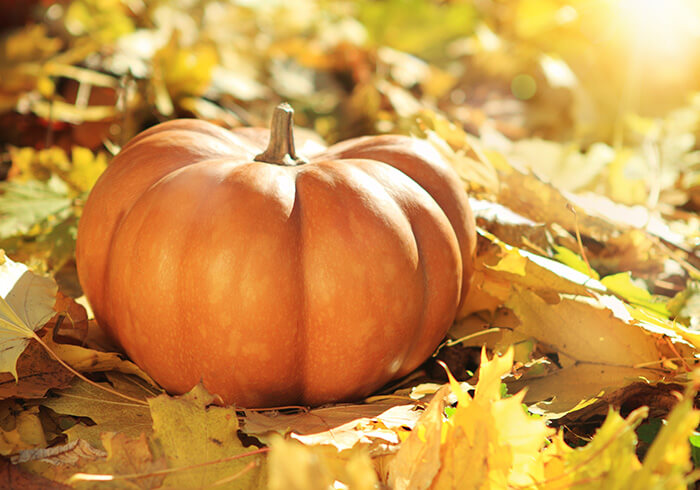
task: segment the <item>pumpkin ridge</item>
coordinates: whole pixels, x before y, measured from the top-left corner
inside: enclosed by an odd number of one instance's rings
[[[294,172],[294,201],[289,219],[295,218],[296,226],[296,243],[297,249],[295,253],[297,261],[299,282],[297,286],[300,290],[298,297],[300,302],[299,313],[296,324],[297,353],[296,354],[299,366],[295,373],[294,383],[296,396],[292,404],[304,404],[308,397],[304,381],[309,368],[308,357],[309,330],[308,311],[308,281],[306,271],[305,250],[306,250],[304,237],[305,224],[301,194],[298,187],[300,172]]]
[[[221,142],[245,148],[246,144],[245,138],[232,131],[228,131],[223,128],[211,123],[196,119],[176,119],[154,125],[138,134],[133,138],[123,147],[121,151],[125,151],[131,147],[141,144],[146,140],[156,136],[161,137],[162,133],[177,131],[181,131],[190,133],[194,133],[200,137],[204,136],[213,138]]]
[[[416,225],[407,212],[404,206],[400,201],[387,187],[386,182],[381,182],[378,177],[368,172],[365,166],[380,166],[392,174],[396,169],[396,176],[408,178],[411,182],[415,182],[411,178],[399,171],[391,165],[383,161],[368,159],[353,159],[345,161],[353,162],[353,165],[361,172],[365,174],[385,190],[387,194],[397,205],[409,226],[411,230],[411,234],[418,256],[418,262],[423,280],[423,288],[421,298],[420,318],[414,332],[414,336],[425,328],[428,297],[427,290],[429,286],[428,273],[426,268],[425,253],[424,248],[418,239],[416,232]],[[407,343],[407,347],[401,359],[400,365],[403,366],[410,357],[416,347],[416,343]],[[431,199],[433,198],[426,192]]]
[[[334,271],[332,277],[341,277],[334,285],[333,302],[370,301],[357,304],[354,311],[367,311],[368,316],[349,314],[359,321],[382,318],[380,310],[402,310],[396,315],[389,315],[386,322],[374,327],[382,329],[378,338],[364,327],[354,324],[345,316],[330,320],[329,330],[335,321],[340,331],[359,333],[364,337],[369,335],[368,345],[350,337],[338,352],[331,351],[338,364],[324,369],[337,371],[337,385],[323,388],[323,394],[319,396],[318,387],[314,398],[306,397],[307,403],[318,404],[334,399],[356,399],[367,395],[383,386],[388,379],[394,379],[408,355],[409,347],[398,338],[410,339],[416,336],[422,320],[421,304],[424,300],[426,284],[424,271],[419,271],[418,256],[411,224],[394,195],[374,176],[360,169],[356,163],[385,166],[379,162],[352,160],[314,162],[300,169],[300,182],[309,182],[300,187],[302,205],[315,194],[314,216],[318,216],[319,199],[326,199],[338,205],[332,208],[334,213],[346,214],[339,209],[356,209],[363,226],[370,225],[376,238],[389,239],[392,251],[403,250],[396,258],[389,261],[396,267],[395,280],[408,281],[379,284],[351,282],[346,265]],[[350,233],[347,227],[351,221],[332,221],[337,218],[327,217],[322,228],[304,227],[304,236],[327,237],[336,243],[341,240],[352,248],[353,257],[365,255],[361,261],[363,279],[372,280],[385,274],[370,271],[384,266],[373,241],[366,241],[360,234],[352,234],[349,242],[343,240],[341,230]],[[324,262],[305,263],[305,284],[315,286],[317,297],[324,277],[317,272],[327,263],[332,269],[337,262],[344,262],[345,256],[339,255],[335,259],[325,255]],[[360,364],[365,371],[369,365],[377,364],[376,371],[365,372],[361,382],[353,391],[343,391],[342,385],[352,379],[353,365],[357,357],[368,359]],[[305,251],[314,251],[320,243],[317,238],[305,244]],[[311,338],[311,353],[318,355],[318,339]],[[323,300],[316,299],[314,311],[323,311]],[[396,177],[411,181],[396,170],[386,167]],[[375,302],[389,294],[391,302],[385,304]],[[387,343],[391,347],[378,351],[375,346]],[[412,263],[416,264],[417,268],[406,268]],[[361,251],[367,246],[366,255]],[[336,254],[343,254],[341,247]],[[314,328],[323,326],[314,323]],[[350,382],[357,385],[358,380]]]

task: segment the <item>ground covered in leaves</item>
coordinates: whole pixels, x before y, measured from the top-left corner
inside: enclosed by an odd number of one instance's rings
[[[118,487],[323,489],[332,488],[686,488],[698,479],[700,460],[697,359],[700,349],[700,56],[690,48],[700,40],[700,12],[690,1],[656,2],[559,0],[467,1],[250,2],[202,0],[51,0],[2,2],[0,42],[0,399],[0,488]],[[87,192],[121,147],[140,130],[173,117],[200,117],[227,127],[266,126],[273,106],[285,99],[297,110],[297,124],[314,130],[329,143],[357,135],[400,132],[429,140],[462,177],[479,225],[476,275],[470,297],[440,348],[420,369],[362,402],[314,408],[299,407],[260,411],[223,407],[200,386],[182,397],[170,397],[111,344],[93,319],[76,278],[74,256],[76,227]]]

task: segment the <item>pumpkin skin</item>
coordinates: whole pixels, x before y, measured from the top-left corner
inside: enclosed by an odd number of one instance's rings
[[[158,125],[133,138],[114,159],[91,192],[79,224],[76,254],[80,281],[97,320],[134,361],[172,394],[184,393],[200,382],[225,402],[247,407],[310,405],[363,398],[391,380],[409,373],[430,356],[449,328],[468,289],[475,245],[475,225],[467,199],[455,173],[428,143],[400,135],[351,139],[326,149],[307,138],[296,139],[303,151],[314,153],[306,164],[297,159],[291,129],[291,108],[280,106],[274,116],[272,141],[265,153],[258,155],[270,141],[270,130],[250,128],[228,131],[201,120],[177,120]]]

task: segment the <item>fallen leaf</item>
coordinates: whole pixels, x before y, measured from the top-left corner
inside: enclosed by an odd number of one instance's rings
[[[68,480],[71,484],[90,483],[97,481],[112,482],[111,487],[133,489],[146,489],[161,488],[165,475],[161,473],[167,467],[164,456],[154,456],[147,438],[145,434],[132,438],[122,433],[110,433],[102,434],[102,444],[106,449],[106,458],[83,464],[72,469],[73,474]],[[76,469],[80,473],[75,473]]]
[[[518,288],[505,304],[522,323],[511,332],[504,333],[501,339],[502,348],[520,340],[532,338],[545,347],[546,351],[558,354],[557,376],[549,381],[539,380],[540,388],[550,387],[550,392],[547,396],[534,386],[526,397],[526,402],[540,401],[554,397],[554,401],[547,405],[547,409],[556,412],[570,409],[581,400],[593,397],[602,391],[613,390],[628,384],[637,377],[658,381],[665,375],[661,365],[661,356],[653,334],[637,325],[617,317],[614,312],[599,301],[589,298],[565,298],[555,305],[548,304],[537,295],[525,289]],[[571,397],[563,398],[564,394],[572,395],[571,388],[580,387],[575,404]],[[526,377],[517,383],[518,387],[529,382]]]
[[[237,477],[228,485],[237,488],[263,488],[265,483],[264,460],[255,455],[194,468],[187,467],[212,462],[252,452],[254,448],[245,448],[238,437],[239,424],[235,409],[211,405],[216,401],[200,384],[188,393],[180,397],[173,397],[162,395],[148,400],[153,420],[153,439],[157,441],[165,456],[169,469],[183,468],[167,475],[164,485],[176,488],[202,488],[211,486],[220,481],[236,476],[252,462],[254,466]]]
[[[342,404],[320,408],[296,414],[286,414],[245,411],[242,429],[246,434],[253,435],[265,443],[273,433],[290,436],[308,445],[331,445],[340,451],[351,448],[359,442],[368,443],[377,438],[392,444],[399,444],[399,437],[394,429],[401,427],[412,428],[421,414],[413,403],[405,403],[409,400],[381,399],[367,404]]]
[[[3,252],[0,263],[0,372],[9,372],[17,379],[17,360],[26,347],[30,339],[36,337],[35,332],[52,316],[57,287],[53,280],[33,274],[25,265],[15,262],[5,257]]]
[[[414,427],[410,435],[402,444],[399,450],[389,464],[388,469],[387,482],[390,487],[396,490],[422,490],[430,487],[441,466],[441,444],[443,417],[449,386],[444,386],[436,394]]]
[[[15,414],[15,409],[5,415],[0,422],[0,455],[5,456],[11,455],[23,450],[30,449],[42,448],[46,447],[47,443],[41,421],[38,415],[39,409],[35,406]]]
[[[379,484],[374,466],[369,456],[369,451],[360,446],[352,450],[339,453],[334,449],[322,446],[308,446],[292,440],[286,440],[278,435],[271,439],[268,466],[269,470],[268,489],[273,490],[325,490],[329,488],[349,488],[355,490],[371,490],[376,488]]]
[[[81,344],[86,340],[88,332],[88,317],[86,309],[72,298],[59,291],[57,292],[54,309],[57,313],[45,326],[53,331],[53,338],[60,342],[65,342]]]
[[[93,349],[70,344],[55,343],[51,339],[47,339],[46,343],[59,357],[77,371],[83,373],[102,372],[111,371],[134,375],[142,379],[152,387],[155,391],[161,391],[156,382],[147,374],[131,361],[125,360],[121,354],[114,352],[105,352]]]
[[[36,489],[49,490],[66,490],[72,488],[68,486],[25,471],[3,458],[0,458],[0,487],[15,490],[32,490]]]
[[[28,398],[43,398],[49,389],[63,389],[68,387],[74,375],[61,365],[41,346],[35,342],[31,342],[20,356],[17,365],[17,380],[9,373],[0,373],[0,399],[13,397]]]
[[[32,227],[52,216],[62,219],[66,218],[70,212],[71,200],[68,196],[68,187],[59,177],[53,176],[46,182],[36,181],[31,181],[23,183],[7,182],[0,183],[0,219],[0,239],[29,232]]]
[[[76,464],[103,458],[107,456],[106,452],[95,448],[91,446],[84,440],[80,439],[61,445],[47,448],[31,449],[21,451],[12,457],[12,463],[16,464],[32,462],[36,461],[53,465],[76,465]]]
[[[150,434],[152,430],[152,422],[148,406],[129,401],[107,392],[82,380],[76,380],[69,389],[58,392],[56,397],[48,398],[40,403],[60,414],[90,418],[96,424],[90,426],[79,423],[66,431],[69,441],[83,439],[96,448],[102,448],[101,435],[106,432],[120,432],[132,437],[136,437],[143,433]],[[153,395],[149,390],[136,383],[130,383],[124,380],[117,375],[110,375],[114,389],[130,396],[145,400],[149,396]]]
[[[651,294],[645,289],[634,283],[630,273],[622,273],[614,274],[604,277],[601,282],[607,289],[623,298],[628,302],[633,305],[647,309],[669,318],[670,314],[665,304],[657,300],[655,301]]]
[[[469,488],[498,488],[530,486],[544,475],[544,465],[540,453],[552,431],[547,427],[544,419],[530,417],[522,408],[523,391],[509,398],[502,398],[501,378],[510,372],[513,362],[513,350],[509,349],[506,355],[489,360],[483,350],[478,382],[472,399],[449,372],[450,386],[458,401],[456,409],[448,420],[442,448],[442,465],[434,483],[434,489]]]

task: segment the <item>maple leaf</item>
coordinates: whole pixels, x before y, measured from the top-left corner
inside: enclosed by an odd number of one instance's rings
[[[389,464],[388,473],[388,482],[391,487],[397,490],[415,490],[429,488],[436,475],[440,469],[443,416],[446,403],[445,399],[449,389],[445,386],[439,390],[431,401],[409,436],[402,444],[396,455]]]
[[[634,431],[648,415],[647,407],[636,409],[624,420],[615,410],[610,409],[605,421],[590,442],[584,447],[573,450],[564,443],[560,436],[554,438],[553,442],[544,452],[546,478],[539,481],[539,488],[549,489],[570,488],[595,489],[599,488],[643,490],[649,488],[686,488],[687,474],[691,469],[689,437],[700,420],[700,412],[692,408],[692,396],[686,396],[672,411],[663,427],[649,449],[642,464],[636,456],[637,437]]]
[[[511,370],[513,359],[513,352],[511,348],[504,356],[489,360],[483,350],[478,382],[472,399],[448,371],[450,386],[458,401],[457,408],[448,421],[444,444],[442,448],[443,465],[434,482],[434,488],[453,488],[457,485],[478,488],[498,488],[531,484],[543,474],[543,462],[539,453],[553,431],[547,427],[544,420],[530,417],[522,408],[523,391],[509,398],[501,398],[501,378]],[[469,461],[468,468],[464,468],[464,461]],[[479,455],[470,461],[469,455]]]
[[[165,456],[169,469],[179,469],[167,475],[164,485],[176,488],[204,488],[235,477],[232,483],[238,488],[263,488],[265,475],[264,462],[257,456],[239,459],[230,459],[235,455],[244,455],[251,452],[251,448],[244,447],[238,437],[239,424],[235,409],[214,406],[215,398],[200,384],[188,393],[180,397],[173,397],[162,395],[148,400],[153,420],[153,438],[158,444]],[[193,468],[189,467],[206,463],[206,465]],[[215,464],[209,464],[218,460],[225,460]]]
[[[35,332],[53,316],[53,307],[57,290],[57,286],[53,280],[33,274],[25,265],[14,262],[8,258],[0,250],[0,372],[10,372],[17,380],[17,361],[31,339],[37,339]]]

